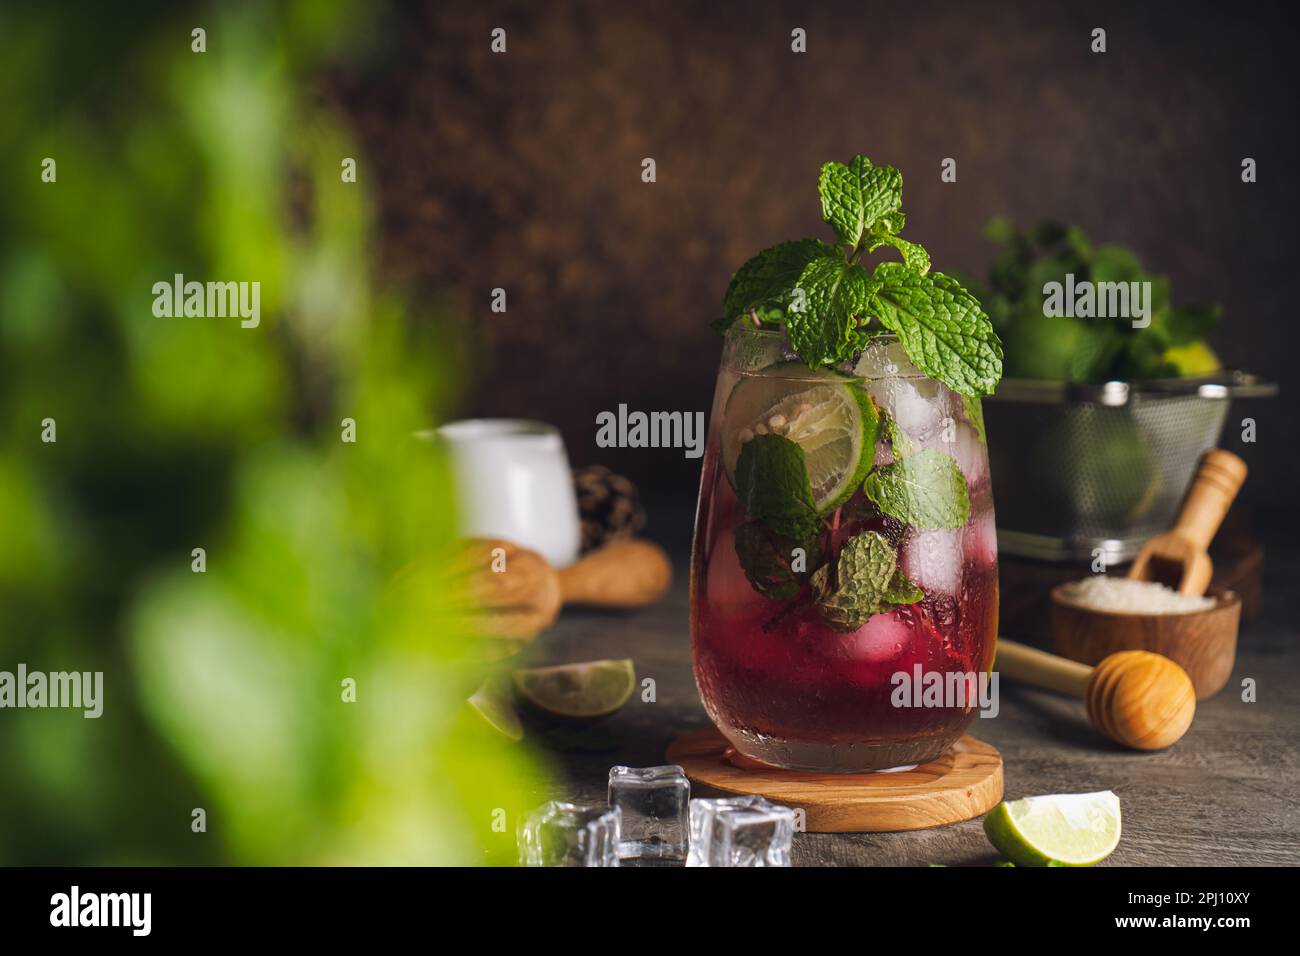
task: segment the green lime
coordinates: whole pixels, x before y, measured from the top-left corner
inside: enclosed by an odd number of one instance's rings
[[[873,461],[879,418],[868,394],[853,380],[829,370],[812,371],[798,361],[776,364],[755,375],[743,377],[730,394],[723,413],[722,436],[723,463],[730,481],[735,485],[735,470],[743,444],[757,434],[776,433],[797,443],[803,451],[815,504],[820,513],[826,514],[845,502],[862,482]]]
[[[1120,799],[1110,791],[1083,794],[1039,796],[1001,803],[984,817],[984,829],[991,843],[1009,859],[1021,866],[1091,866],[1106,858],[1117,846],[1121,833]]]
[[[1095,321],[1043,314],[1036,311],[1017,315],[1008,329],[1005,344],[1004,374],[1009,377],[1061,381],[1091,381],[1108,359],[1115,331]]]
[[[497,681],[489,679],[468,699],[468,703],[483,719],[489,726],[511,740],[521,740],[524,734],[521,722],[511,703],[508,690]]]
[[[1179,377],[1195,377],[1213,374],[1222,368],[1220,360],[1214,351],[1206,344],[1199,341],[1167,349],[1162,356],[1162,360],[1174,366]]]
[[[623,706],[631,696],[636,686],[635,668],[632,659],[604,660],[515,671],[513,676],[515,691],[521,701],[546,715],[571,720],[590,720],[611,714]]]

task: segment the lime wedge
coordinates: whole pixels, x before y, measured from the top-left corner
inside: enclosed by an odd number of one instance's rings
[[[513,676],[515,692],[522,701],[546,715],[573,720],[595,719],[612,713],[622,707],[631,696],[636,686],[636,676],[633,661],[629,659],[596,661],[516,671]]]
[[[826,514],[845,502],[863,480],[872,463],[879,418],[867,392],[850,379],[830,370],[812,371],[798,361],[771,366],[759,374],[743,377],[733,390],[725,406],[721,431],[723,464],[730,481],[735,485],[735,469],[743,444],[757,434],[776,433],[793,441],[802,447],[816,506],[820,513]]]
[[[521,740],[524,734],[521,722],[511,703],[508,690],[502,687],[498,681],[488,680],[468,699],[468,703],[483,719],[492,728],[511,740]]]
[[[1117,846],[1121,833],[1120,800],[1111,790],[1086,794],[1041,796],[1001,803],[985,816],[984,829],[992,844],[1008,858],[1020,866],[1091,866],[1106,858]]]

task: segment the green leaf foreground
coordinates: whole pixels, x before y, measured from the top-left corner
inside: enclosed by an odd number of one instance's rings
[[[724,297],[723,316],[714,326],[723,331],[744,314],[773,305],[785,306],[786,331],[793,348],[811,369],[846,362],[883,328],[894,332],[919,370],[968,398],[991,394],[1002,374],[1002,350],[990,321],[977,300],[949,276],[930,272],[931,260],[923,246],[897,236],[907,222],[901,207],[902,176],[894,167],[876,166],[859,154],[847,165],[833,162],[823,165],[818,181],[823,218],[835,230],[841,249],[811,238],[775,245],[749,260],[735,274]],[[887,246],[899,252],[903,262],[882,262],[869,275],[858,257]]]
[[[868,476],[863,486],[866,494],[884,513],[919,530],[955,529],[964,526],[969,516],[969,501],[965,479],[953,457],[932,449],[923,449],[879,468]]]

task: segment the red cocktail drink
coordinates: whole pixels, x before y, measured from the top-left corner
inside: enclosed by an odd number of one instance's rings
[[[787,359],[783,335],[736,327],[728,335],[703,468],[692,569],[692,644],[697,685],[711,718],[742,754],[779,767],[847,772],[890,768],[934,759],[960,737],[978,709],[979,679],[991,666],[997,625],[997,568],[991,492],[979,405],[920,374],[892,338],[881,336],[849,368],[814,371]],[[920,682],[945,690],[922,701]]]

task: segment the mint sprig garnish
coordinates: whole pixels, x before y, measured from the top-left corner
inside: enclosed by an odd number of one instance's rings
[[[901,206],[902,175],[894,167],[874,165],[860,154],[847,165],[833,162],[823,165],[818,181],[823,218],[835,231],[839,247],[808,238],[774,246],[746,262],[733,278],[724,299],[723,317],[714,326],[723,331],[741,316],[782,305],[787,335],[796,353],[811,369],[846,362],[879,331],[894,331],[911,360],[926,375],[971,398],[992,393],[1002,374],[1002,349],[990,321],[977,300],[952,277],[930,271],[931,259],[922,245],[899,237],[906,221]],[[869,272],[860,259],[887,246],[899,253],[903,262],[882,262]]]
[[[933,449],[923,449],[879,468],[869,475],[863,485],[867,497],[885,513],[919,530],[955,529],[962,527],[969,517],[969,499],[965,479],[956,461],[950,456]]]

